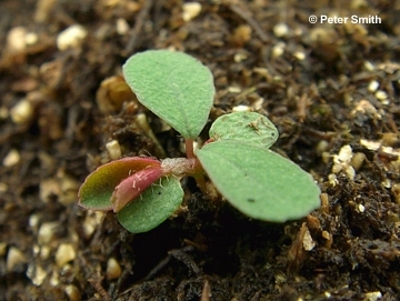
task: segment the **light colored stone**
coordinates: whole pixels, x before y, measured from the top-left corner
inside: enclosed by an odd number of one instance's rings
[[[107,263],[107,268],[106,272],[107,278],[108,279],[110,280],[119,278],[122,272],[121,267],[119,263],[116,259],[112,257],[112,258],[109,259]]]
[[[16,165],[20,160],[20,155],[18,151],[14,149],[11,149],[8,153],[4,158],[2,164],[3,162],[3,166],[8,167],[10,167]]]
[[[368,91],[370,92],[374,92],[378,89],[380,85],[378,81],[374,80],[370,82],[368,86]]]
[[[81,294],[79,290],[75,285],[70,284],[66,286],[64,290],[66,294],[69,298],[70,301],[80,301],[81,299]]]
[[[21,99],[15,106],[11,108],[10,113],[11,118],[14,123],[19,124],[24,124],[28,122],[32,119],[34,110],[32,105],[31,102],[26,99]]]
[[[116,140],[112,140],[105,145],[108,152],[112,160],[116,160],[122,157],[121,148],[119,142]]]
[[[57,45],[58,49],[62,51],[73,48],[79,48],[82,44],[87,35],[88,34],[86,29],[83,26],[76,24],[67,28],[58,35],[57,40]]]
[[[11,247],[8,252],[7,256],[6,267],[8,272],[11,272],[16,265],[22,263],[27,262],[27,260],[24,254],[20,250],[15,247]]]
[[[56,255],[55,257],[57,266],[62,267],[69,262],[75,259],[76,255],[76,252],[73,246],[74,245],[72,245],[68,243],[62,243],[57,250]]]
[[[53,238],[56,230],[59,225],[59,223],[57,222],[46,222],[48,223],[44,223],[40,226],[38,234],[38,241],[39,245],[41,245],[48,244]]]
[[[280,22],[281,23],[277,23],[273,28],[273,32],[275,36],[279,38],[286,37],[289,33],[290,30],[289,29],[288,25],[286,23]]]
[[[28,267],[26,274],[31,280],[34,285],[38,286],[42,285],[43,281],[46,279],[47,275],[46,271],[40,266],[37,265],[33,263],[31,263]]]
[[[118,18],[116,22],[116,30],[119,35],[123,35],[127,34],[129,30],[129,26],[128,22],[124,19],[122,18]]]
[[[382,293],[379,291],[374,291],[376,292],[371,292],[365,293],[363,301],[375,301],[379,300],[382,296]]]
[[[200,14],[202,7],[200,3],[196,2],[187,2],[182,5],[182,19],[186,22],[187,22],[193,19]]]

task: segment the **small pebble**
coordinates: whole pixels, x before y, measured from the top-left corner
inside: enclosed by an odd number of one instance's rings
[[[309,251],[310,251],[316,246],[316,242],[314,241],[313,240],[310,233],[308,229],[307,229],[303,236],[302,243],[304,250]]]
[[[45,179],[41,180],[39,187],[39,192],[40,200],[45,203],[49,203],[51,200],[53,196],[59,196],[61,192],[61,190],[58,179],[52,178],[47,178],[49,179]]]
[[[355,153],[351,159],[350,164],[356,171],[360,169],[366,158],[366,155],[364,153],[358,152],[356,153]]]
[[[237,53],[235,53],[234,57],[234,61],[237,63],[239,63],[247,59],[248,57],[247,53],[239,52]]]
[[[49,243],[53,238],[56,230],[59,225],[59,223],[57,222],[46,222],[48,223],[44,223],[40,226],[38,234],[38,241],[39,245],[43,245]]]
[[[74,248],[71,244],[65,243],[64,243],[60,245],[56,253],[55,260],[56,258],[56,264],[60,267],[62,267],[67,263],[75,259],[76,255],[75,249]]]
[[[378,81],[374,80],[370,82],[368,86],[368,91],[370,92],[374,92],[378,89],[380,84],[379,83]]]
[[[107,143],[106,144],[106,148],[109,154],[111,159],[113,160],[117,160],[117,159],[121,158],[122,154],[121,152],[121,148],[119,143],[117,140],[113,140]]]
[[[381,182],[382,186],[383,186],[388,189],[390,189],[392,186],[391,180],[386,178],[387,179],[383,179]]]
[[[28,45],[31,45],[37,42],[38,36],[34,33],[29,33],[25,27],[19,26],[11,29],[8,34],[6,47],[8,51],[13,52],[17,52],[24,51]]]
[[[273,46],[272,50],[271,51],[271,58],[277,58],[283,55],[285,50],[284,47],[285,45],[282,43],[278,43],[277,45]]]
[[[70,284],[66,286],[64,290],[66,294],[69,298],[70,301],[80,301],[81,299],[81,294],[77,287],[74,285]]]
[[[323,152],[327,151],[329,148],[329,143],[325,140],[320,140],[317,145],[316,148],[317,153],[321,155],[323,154]]]
[[[110,258],[107,263],[107,269],[106,271],[107,279],[112,280],[112,279],[116,279],[120,277],[122,271],[119,262],[114,258]]]
[[[369,150],[373,150],[374,151],[378,150],[381,146],[381,143],[377,141],[373,141],[364,139],[360,139],[360,144],[365,147]]]
[[[391,190],[395,198],[396,203],[399,204],[400,204],[400,183],[396,183],[392,185]]]
[[[129,26],[128,22],[124,19],[122,18],[118,18],[116,22],[116,30],[119,35],[123,35],[127,34],[129,30]]]
[[[58,35],[57,40],[57,45],[58,49],[62,51],[73,48],[79,48],[82,44],[87,35],[88,34],[86,29],[83,26],[76,24],[67,28]]]
[[[302,61],[306,58],[306,54],[303,52],[297,51],[299,52],[295,52],[293,55],[297,60]]]
[[[18,151],[14,149],[11,149],[8,153],[4,158],[2,164],[3,162],[3,166],[8,167],[10,167],[16,165],[20,160],[20,155]]]
[[[321,234],[324,239],[329,240],[331,239],[331,236],[329,232],[324,230],[323,232],[322,230],[322,234]]]
[[[48,246],[44,246],[40,247],[40,255],[39,253],[40,259],[45,260],[49,258],[51,254],[51,248]]]
[[[371,292],[365,293],[365,295],[363,301],[376,301],[382,297],[382,296],[381,292],[377,291],[375,292]]]
[[[7,256],[6,267],[7,271],[9,272],[13,271],[13,268],[17,265],[21,263],[27,262],[27,261],[24,255],[20,250],[15,247],[11,247],[8,252]]]
[[[252,109],[248,106],[244,105],[239,105],[237,106],[236,106],[232,108],[232,112],[250,112],[251,110]]]
[[[240,25],[234,29],[233,33],[231,37],[231,42],[236,45],[238,46],[242,46],[251,39],[252,30],[250,26],[246,24],[242,24],[244,25]],[[247,59],[247,54],[246,57]]]
[[[386,92],[382,90],[377,90],[375,93],[375,97],[379,100],[383,102],[388,99],[388,96]]]
[[[19,101],[15,106],[11,108],[10,113],[11,118],[15,124],[25,124],[29,122],[32,119],[34,110],[32,105],[31,102],[26,99],[22,99],[24,100]]]
[[[31,263],[28,267],[26,274],[31,280],[34,285],[38,286],[42,285],[43,281],[46,279],[47,275],[46,271],[40,266],[36,265],[33,263]]]
[[[273,27],[273,32],[275,36],[279,38],[286,37],[289,33],[289,28],[287,24],[282,22],[277,24]]]
[[[88,238],[93,234],[96,229],[98,225],[100,225],[105,215],[105,213],[100,211],[88,211],[86,215],[85,219],[83,223],[83,230],[86,238]]]
[[[31,229],[32,229],[32,228],[36,230],[36,227],[37,229],[40,221],[40,215],[36,213],[35,213],[31,215],[29,219],[29,225]]]
[[[183,9],[182,15],[182,19],[186,22],[187,22],[193,19],[200,14],[202,7],[200,3],[196,2],[187,2],[182,5],[182,11]]]
[[[373,71],[377,68],[369,61],[365,61],[364,64],[365,69],[368,71]]]

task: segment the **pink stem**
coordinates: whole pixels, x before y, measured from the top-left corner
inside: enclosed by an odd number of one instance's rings
[[[193,139],[185,139],[186,154],[188,159],[190,159],[195,158],[193,146]]]

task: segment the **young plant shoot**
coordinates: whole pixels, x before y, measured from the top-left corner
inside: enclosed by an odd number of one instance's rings
[[[79,204],[86,209],[95,210],[113,210],[122,226],[132,233],[146,232],[156,227],[168,218],[181,204],[184,194],[180,184],[180,179],[186,176],[194,177],[203,191],[205,173],[223,197],[233,206],[250,218],[273,222],[284,222],[288,220],[301,218],[320,206],[320,191],[318,186],[310,175],[292,162],[269,149],[278,138],[278,131],[269,119],[262,115],[254,112],[239,112],[227,114],[220,117],[212,124],[209,133],[210,138],[202,148],[193,151],[193,143],[207,122],[215,91],[212,74],[209,69],[192,57],[183,53],[164,50],[150,50],[131,56],[123,67],[123,73],[126,81],[142,104],[173,127],[185,140],[187,158],[169,158],[161,161],[151,158],[133,157],[120,159],[103,165],[88,176],[79,191]]]

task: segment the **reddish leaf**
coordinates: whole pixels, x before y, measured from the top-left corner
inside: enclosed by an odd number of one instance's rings
[[[160,161],[150,158],[131,157],[118,160],[102,165],[89,175],[81,186],[79,192],[79,205],[87,209],[96,210],[111,210],[112,208],[111,197],[116,186],[123,180],[140,170],[150,167],[160,167]]]
[[[161,178],[162,172],[160,167],[150,167],[138,171],[131,176],[122,181],[115,189],[112,195],[111,200],[114,213],[119,211],[126,206],[129,202],[134,200],[146,189],[154,182]]]

